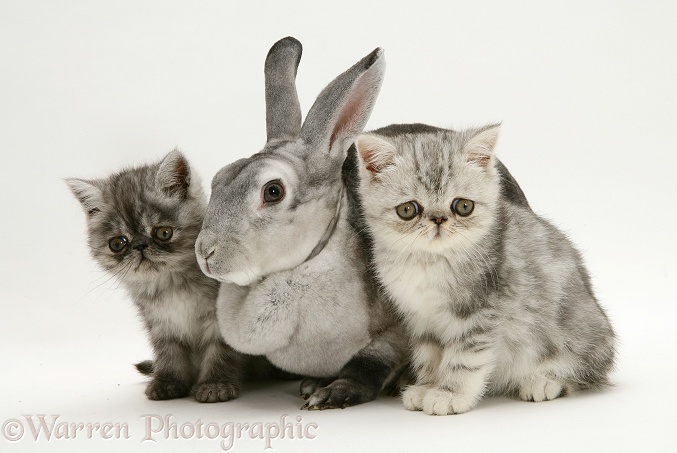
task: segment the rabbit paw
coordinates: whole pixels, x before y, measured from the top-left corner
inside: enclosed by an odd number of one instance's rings
[[[307,400],[314,393],[319,389],[328,385],[333,382],[335,378],[324,378],[306,377],[301,381],[300,386],[300,395],[303,399]]]
[[[237,398],[239,394],[239,389],[236,384],[224,382],[212,382],[208,383],[202,383],[195,385],[194,390],[195,400],[202,403],[225,402]]]
[[[157,378],[154,378],[148,385],[145,392],[147,397],[151,400],[165,400],[185,397],[190,393],[190,387],[185,383],[180,381]]]
[[[314,410],[319,410],[341,408],[341,409],[370,401],[377,397],[379,389],[375,389],[345,378],[341,378],[334,381],[326,387],[320,388],[313,393],[308,399],[306,403],[301,409]]]
[[[527,381],[522,383],[519,390],[519,398],[526,401],[538,402],[551,400],[566,394],[567,388],[561,382],[549,378],[541,374],[537,374]]]

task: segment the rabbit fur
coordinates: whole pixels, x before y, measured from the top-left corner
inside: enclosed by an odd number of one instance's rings
[[[344,162],[355,137],[365,126],[381,86],[385,68],[383,50],[377,48],[329,84],[319,95],[303,123],[295,82],[302,46],[296,39],[289,37],[277,42],[269,51],[265,65],[267,143],[261,152],[223,167],[213,179],[211,196],[203,226],[196,243],[196,254],[203,273],[222,282],[216,307],[221,334],[232,347],[247,354],[263,355],[283,370],[308,376],[301,384],[301,393],[307,400],[304,407],[310,409],[341,408],[373,400],[386,383],[394,380],[407,362],[407,341],[401,324],[376,283],[369,261],[368,236],[358,228],[355,187],[345,187]]]

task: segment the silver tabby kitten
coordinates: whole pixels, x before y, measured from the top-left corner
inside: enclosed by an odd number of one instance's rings
[[[137,307],[148,331],[154,352],[154,360],[136,364],[139,371],[154,376],[145,391],[149,399],[160,400],[183,397],[192,394],[200,402],[227,401],[237,396],[242,382],[245,357],[225,344],[220,335],[215,314],[215,304],[219,283],[203,275],[197,263],[194,251],[195,240],[201,228],[206,206],[206,198],[198,181],[192,176],[188,162],[180,152],[175,150],[158,163],[122,171],[103,179],[90,180],[70,179],[66,181],[87,214],[90,252],[99,264],[123,283]]]
[[[411,337],[416,384],[403,391],[404,407],[438,415],[464,413],[476,405],[485,394],[515,394],[525,401],[553,400],[571,390],[605,385],[614,361],[614,332],[595,296],[580,255],[564,234],[532,211],[518,186],[493,154],[500,127],[494,126],[457,132],[420,125],[391,127],[360,136],[356,142],[360,163],[360,192],[365,220],[373,239],[373,252],[377,274],[403,317]]]

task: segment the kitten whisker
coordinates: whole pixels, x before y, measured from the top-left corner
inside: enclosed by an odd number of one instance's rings
[[[399,237],[396,241],[391,244],[391,248],[388,255],[384,258],[389,259],[390,255],[390,253],[394,251],[395,250],[395,246],[401,241],[407,239],[410,235],[415,234],[418,230],[414,230]]]
[[[131,261],[122,272],[116,274],[117,281],[117,285],[115,289],[116,290],[118,289],[123,282],[127,275],[133,267],[133,263]]]
[[[88,291],[89,294],[95,291],[108,283],[117,279],[119,283],[121,273],[126,273],[130,267],[131,267],[132,263],[124,263],[123,266],[119,267],[114,270],[107,272],[103,275],[106,279]]]
[[[392,246],[387,255],[385,260],[390,260],[390,254],[396,251],[395,245],[402,240],[409,238],[411,235],[416,234],[416,236],[404,247],[399,250],[399,254],[395,257],[395,262],[398,262],[403,253],[409,249],[413,244],[423,233],[427,233],[425,227],[419,227],[418,229],[406,234],[392,244]]]
[[[462,238],[466,240],[470,247],[469,250],[474,254],[480,258],[485,264],[487,269],[490,271],[490,275],[495,286],[497,289],[500,285],[498,273],[490,258],[487,253],[483,251],[480,247],[475,244],[462,233],[459,231],[457,231],[458,235]],[[483,274],[483,278],[487,279],[486,278]]]
[[[484,283],[484,289],[486,295],[489,291],[488,283],[484,272],[482,272],[482,267],[477,260],[477,255],[473,250],[462,244],[459,244],[460,246],[458,250],[464,254],[468,261],[475,269],[482,279]]]

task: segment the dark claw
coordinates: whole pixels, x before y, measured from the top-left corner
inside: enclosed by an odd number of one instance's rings
[[[307,400],[319,389],[328,385],[333,382],[335,378],[322,378],[306,377],[301,381],[300,386],[300,395],[303,399]]]
[[[376,398],[379,389],[375,389],[346,378],[342,378],[336,380],[327,386],[316,390],[309,398],[302,408],[308,410],[342,409],[370,401]]]

